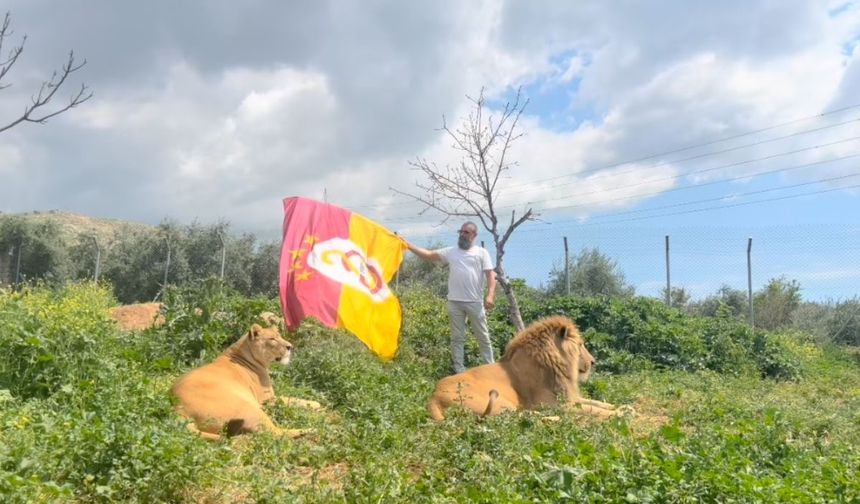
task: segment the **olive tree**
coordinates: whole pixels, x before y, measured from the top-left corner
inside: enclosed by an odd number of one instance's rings
[[[628,284],[616,261],[601,252],[596,248],[584,248],[580,253],[570,257],[568,266],[571,295],[588,297],[589,296],[628,297],[634,295],[635,288]],[[565,295],[566,289],[564,264],[553,266],[549,274],[549,279],[546,291],[548,295]]]

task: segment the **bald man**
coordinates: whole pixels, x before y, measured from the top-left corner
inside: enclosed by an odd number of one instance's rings
[[[475,244],[478,233],[478,226],[473,222],[466,222],[459,228],[457,247],[450,247],[434,250],[428,250],[407,242],[408,249],[423,260],[444,263],[449,267],[447,307],[451,329],[451,350],[454,374],[465,371],[464,358],[465,326],[467,317],[479,345],[482,364],[493,363],[494,359],[486,317],[486,313],[494,304],[496,282],[494,268],[491,258],[487,250]],[[486,285],[486,295],[483,293]]]

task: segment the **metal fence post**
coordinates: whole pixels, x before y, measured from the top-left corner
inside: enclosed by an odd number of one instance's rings
[[[671,307],[671,292],[670,269],[670,242],[669,235],[665,235],[665,247],[666,269],[666,305]]]
[[[754,310],[753,295],[752,291],[751,268],[751,253],[752,239],[751,237],[748,239],[747,256],[748,289],[750,324],[752,329],[755,330]]]
[[[564,247],[564,266],[565,290],[566,296],[570,296],[570,284],[569,261],[569,254],[568,241],[566,236],[563,237]]]
[[[222,246],[222,254],[220,272],[220,277],[222,281],[224,277],[225,266],[226,252],[226,244],[222,233],[219,231],[218,236]]]
[[[398,268],[395,272],[394,280],[395,282],[395,292],[399,294],[400,293],[399,288],[399,274],[400,266],[398,266]],[[394,234],[399,237],[399,235],[397,231],[395,231]]]
[[[15,288],[18,289],[20,285],[20,271],[21,259],[23,243],[23,238],[19,242],[17,249],[16,269],[15,278]]]
[[[11,286],[12,282],[11,274],[12,270],[12,259],[15,253],[15,247],[10,245],[8,250],[5,255],[7,255],[8,259],[3,257],[3,261],[0,261],[0,285],[1,285],[8,281]]]
[[[100,246],[97,237],[93,234],[92,238],[94,241],[96,248],[96,256],[94,272],[94,282],[98,282],[100,270]]]
[[[165,289],[167,285],[169,268],[170,264],[171,256],[171,248],[169,242],[169,238],[165,236],[165,241],[167,248],[167,253],[165,270],[164,277],[163,285],[162,289]]]

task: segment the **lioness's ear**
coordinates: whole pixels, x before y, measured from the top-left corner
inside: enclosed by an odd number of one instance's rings
[[[260,318],[270,327],[275,327],[283,323],[283,319],[275,314],[271,312],[265,311],[260,314]]]
[[[261,326],[257,324],[253,324],[248,334],[250,340],[256,340],[259,336],[259,335],[262,330]]]

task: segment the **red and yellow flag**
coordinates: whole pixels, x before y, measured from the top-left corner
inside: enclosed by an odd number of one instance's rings
[[[309,316],[315,317],[327,326],[344,328],[353,333],[382,359],[388,360],[394,357],[398,346],[401,321],[401,310],[399,302],[387,285],[398,269],[406,246],[395,234],[363,216],[332,205],[300,197],[284,198],[284,237],[281,254],[279,282],[281,303],[287,327],[294,331],[303,319]]]

